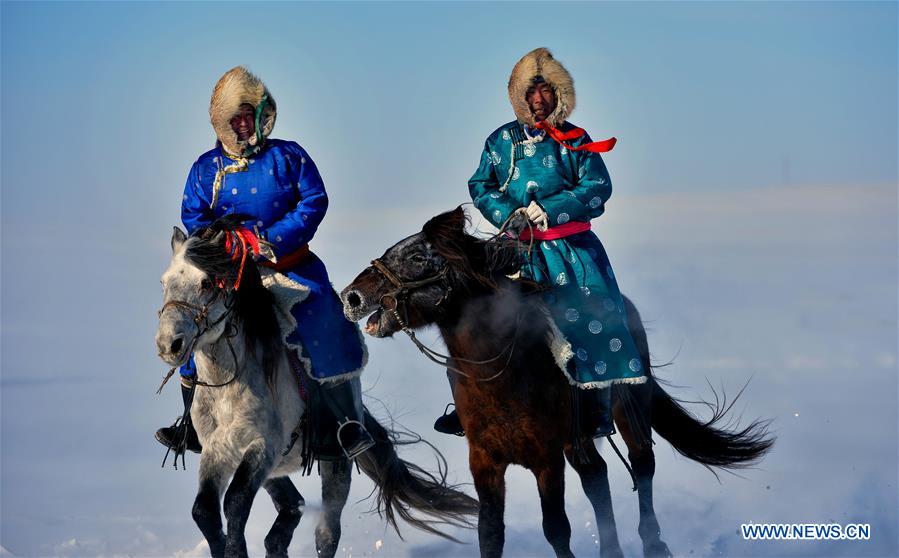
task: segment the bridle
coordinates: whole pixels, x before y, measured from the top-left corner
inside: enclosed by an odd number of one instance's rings
[[[186,354],[192,354],[199,339],[206,333],[227,319],[232,315],[234,303],[233,297],[225,301],[225,310],[217,319],[209,321],[209,308],[220,299],[224,297],[226,292],[224,288],[217,288],[211,297],[201,306],[182,300],[168,300],[158,312],[159,319],[168,308],[175,308],[192,316],[192,319],[198,330]],[[198,377],[193,379],[181,378],[188,383],[190,392],[182,415],[173,426],[178,428],[182,431],[180,444],[176,447],[169,446],[163,459],[162,466],[164,467],[170,452],[174,449],[175,453],[173,464],[178,469],[178,455],[182,457],[182,467],[186,468],[184,464],[184,457],[186,445],[187,430],[191,422],[191,410],[197,385],[212,388],[222,388],[236,381],[240,375],[241,370],[238,365],[238,359],[231,340],[232,335],[228,335],[226,330],[224,336],[235,366],[235,371],[232,377],[223,383],[213,384],[202,381]],[[172,367],[164,377],[156,393],[160,394],[163,388],[176,371],[177,367]],[[232,325],[228,322],[225,329]]]
[[[199,306],[186,301],[178,300],[168,300],[158,312],[158,317],[171,306],[193,314],[193,320],[198,329],[198,333],[194,338],[188,354],[192,353],[201,336],[233,314],[234,296],[225,301],[225,310],[219,318],[212,322],[209,321],[209,307],[227,294],[224,280],[219,278],[216,290],[203,306]],[[213,241],[226,232],[224,248],[229,255],[232,262],[239,262],[235,280],[233,286],[234,292],[239,289],[245,265],[247,261],[247,254],[258,255],[260,250],[258,237],[251,231],[239,225],[236,229],[229,231],[220,231]],[[230,339],[237,333],[227,334],[228,326],[234,326],[228,322],[224,335],[235,365],[235,371],[231,379],[219,384],[211,384],[201,381],[197,378],[190,381],[192,390],[198,385],[206,387],[224,387],[234,382],[239,376],[241,372],[236,354]],[[165,384],[174,373],[173,367],[164,378],[157,392],[160,393]],[[265,104],[265,95],[263,101],[261,106]]]
[[[408,299],[412,292],[427,286],[443,282],[446,291],[435,306],[440,306],[447,300],[452,291],[452,286],[448,280],[449,272],[449,264],[444,264],[436,274],[423,279],[412,281],[404,281],[384,263],[379,258],[371,261],[372,268],[378,272],[394,286],[393,290],[381,296],[379,302],[381,308],[392,314],[399,324],[402,330],[411,340],[423,355],[433,362],[476,382],[489,382],[501,376],[509,366],[517,339],[522,313],[518,312],[513,340],[499,353],[494,357],[483,360],[471,360],[442,354],[428,347],[418,340],[413,330],[407,326],[408,316]],[[508,350],[508,356],[502,369],[490,377],[484,378],[476,378],[449,364],[453,362],[460,362],[476,365],[485,365],[499,360]],[[402,305],[406,320],[401,316],[398,309]]]
[[[225,311],[214,321],[209,321],[209,311],[212,305],[224,297],[226,291],[222,288],[217,288],[210,298],[202,306],[183,300],[168,300],[157,313],[158,319],[168,309],[173,307],[192,316],[192,319],[198,330],[186,354],[193,353],[199,339],[206,333],[217,326],[232,315],[234,302],[233,298],[225,301]],[[192,386],[200,386],[217,388],[226,386],[234,382],[240,374],[236,353],[231,342],[231,336],[226,335],[225,339],[235,364],[235,373],[228,381],[218,384],[211,384],[198,379],[190,380]],[[174,373],[177,367],[172,367],[166,375],[158,389],[157,394],[161,392],[166,383]]]
[[[213,303],[217,302],[222,296],[225,290],[217,288],[208,301],[202,306],[186,301],[176,299],[165,302],[163,306],[157,313],[157,317],[161,318],[162,314],[170,307],[174,307],[185,312],[194,314],[192,319],[195,324],[201,331],[197,337],[205,333],[218,324],[230,314],[231,306],[227,305],[227,310],[217,319],[213,322],[209,323],[209,310]]]
[[[412,281],[403,281],[385,264],[380,259],[376,259],[371,262],[371,266],[381,273],[395,288],[394,290],[381,296],[379,302],[383,307],[387,308],[384,304],[384,299],[393,299],[393,310],[402,302],[404,307],[411,292],[432,284],[443,282],[446,290],[442,298],[436,303],[437,307],[444,303],[451,293],[452,288],[448,280],[449,267],[445,263],[435,275],[420,280]]]
[[[180,433],[180,442],[169,446],[162,463],[163,468],[170,452],[175,451],[173,463],[177,470],[179,453],[182,458],[182,466],[185,467],[184,456],[186,451],[188,430],[191,424],[191,410],[197,386],[213,388],[222,388],[231,384],[239,378],[242,372],[231,338],[237,335],[237,329],[230,319],[233,313],[236,297],[229,296],[223,280],[219,280],[214,291],[208,300],[202,306],[183,300],[167,300],[158,312],[159,319],[168,308],[173,308],[190,315],[198,330],[186,353],[189,355],[193,353],[200,338],[226,320],[222,334],[225,339],[234,363],[234,372],[231,378],[222,383],[214,384],[202,381],[196,376],[192,378],[181,378],[189,390],[183,414],[173,425]],[[238,290],[249,250],[256,256],[259,252],[258,240],[254,234],[245,228],[239,227],[225,236],[225,249],[230,255],[232,261],[240,261],[233,287],[234,291]],[[212,305],[224,298],[224,310],[220,316],[210,322],[209,312]],[[156,393],[160,394],[167,382],[174,374],[177,367],[172,367],[164,377]]]

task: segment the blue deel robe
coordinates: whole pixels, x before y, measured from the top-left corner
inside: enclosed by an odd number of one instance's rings
[[[190,170],[185,186],[182,207],[182,220],[189,233],[211,224],[215,219],[233,213],[250,215],[254,218],[243,224],[272,244],[276,257],[284,257],[309,243],[326,213],[328,200],[322,178],[308,153],[295,142],[268,138],[263,149],[248,160],[247,170],[225,174],[214,208],[210,207],[213,199],[213,187],[217,171],[236,162],[218,146],[199,157]],[[296,266],[282,273],[310,290],[308,296],[290,310],[298,328],[288,336],[288,343],[301,345],[304,353],[299,356],[308,366],[311,362],[310,375],[320,381],[338,381],[359,375],[367,357],[363,341],[357,325],[345,318],[340,300],[330,283],[324,263],[311,253]],[[195,373],[189,364],[181,369],[182,375]]]

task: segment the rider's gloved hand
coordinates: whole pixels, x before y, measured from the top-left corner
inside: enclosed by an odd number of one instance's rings
[[[259,254],[254,258],[257,260],[264,259],[275,263],[277,260],[274,253],[273,246],[268,240],[266,231],[262,230],[257,226],[254,226],[253,230],[259,242]]]
[[[527,229],[529,226],[529,219],[524,208],[518,208],[512,215],[508,222],[506,223],[504,231],[505,232],[514,238],[518,238],[523,230]]]
[[[278,261],[274,253],[273,246],[269,243],[264,241],[260,241],[260,250],[256,260],[263,258],[269,261],[273,262]]]
[[[548,216],[545,210],[538,204],[532,200],[525,210],[528,219],[537,226],[540,231],[545,231],[548,227]]]

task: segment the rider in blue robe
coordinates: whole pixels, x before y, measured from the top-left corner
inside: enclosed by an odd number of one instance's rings
[[[182,220],[189,233],[210,225],[215,219],[231,214],[252,216],[243,223],[270,246],[276,269],[306,294],[289,311],[297,327],[285,337],[287,346],[296,349],[296,357],[308,376],[320,383],[322,398],[341,425],[348,422],[357,426],[341,434],[347,456],[354,457],[372,445],[372,440],[362,425],[361,390],[358,378],[367,360],[367,353],[358,326],[344,318],[341,302],[332,287],[324,264],[308,247],[326,212],[328,200],[321,176],[309,154],[295,142],[269,138],[276,119],[276,106],[273,98],[262,82],[243,67],[236,67],[225,74],[215,86],[210,105],[210,118],[218,139],[215,148],[201,155],[191,168],[185,185],[182,204]],[[182,377],[190,378],[197,373],[190,361],[181,370]],[[169,446],[168,429],[161,429],[156,437]]]

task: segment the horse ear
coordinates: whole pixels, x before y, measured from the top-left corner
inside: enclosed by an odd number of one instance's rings
[[[214,235],[211,241],[211,243],[214,245],[224,244],[225,232],[226,231],[220,231]]]
[[[425,236],[432,240],[441,236],[445,236],[449,233],[460,234],[464,233],[466,221],[466,215],[461,205],[453,210],[438,215],[429,220],[424,226],[423,229]]]
[[[453,210],[444,214],[447,219],[447,225],[462,232],[464,232],[466,221],[466,215],[461,205]]]
[[[176,226],[177,227],[173,227],[173,234],[171,240],[171,246],[174,253],[185,241],[186,241],[187,237],[186,233]]]

